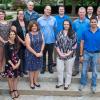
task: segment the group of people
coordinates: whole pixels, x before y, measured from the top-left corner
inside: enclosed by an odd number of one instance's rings
[[[0,68],[1,72],[0,75],[3,76],[7,77],[8,81],[9,88],[9,92],[12,98],[12,99],[20,97],[19,96],[19,92],[17,88],[18,80],[18,76],[23,76],[23,74],[25,74],[29,73],[30,85],[31,90],[36,88],[34,87],[40,87],[40,84],[38,82],[38,77],[39,73],[44,74],[46,70],[46,66],[48,66],[48,70],[52,75],[53,71],[53,61],[57,61],[56,62],[56,65],[58,82],[56,86],[56,88],[60,88],[60,87],[64,86],[64,90],[68,89],[71,83],[71,80],[72,76],[76,76],[79,72],[79,67],[80,61],[82,64],[82,69],[80,81],[80,86],[79,90],[82,91],[82,89],[86,86],[87,82],[87,73],[90,66],[90,68],[92,72],[92,76],[91,89],[94,94],[96,90],[96,86],[97,72],[98,72],[97,67],[99,67],[100,51],[100,7],[97,8],[97,13],[96,17],[93,13],[93,7],[91,6],[87,7],[87,13],[86,15],[86,10],[84,7],[80,7],[78,11],[78,13],[79,17],[73,21],[71,19],[68,15],[65,15],[65,9],[63,5],[59,6],[58,11],[59,14],[55,16],[51,16],[51,6],[47,5],[44,9],[44,14],[40,17],[38,13],[34,11],[34,3],[30,1],[26,4],[28,9],[24,12],[21,8],[17,12],[17,17],[15,21],[9,22],[5,20],[6,15],[4,10],[0,10]],[[54,56],[56,57],[53,57],[53,51],[55,51]],[[65,81],[63,81],[64,75],[65,77]],[[48,58],[48,65],[46,60]],[[48,52],[48,57],[46,55]],[[53,58],[57,58],[55,59],[53,60]],[[65,76],[64,74],[65,71]]]

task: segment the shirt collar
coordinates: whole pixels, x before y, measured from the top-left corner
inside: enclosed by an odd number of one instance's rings
[[[62,17],[59,15],[58,14],[59,18],[64,18],[65,16],[64,14]]]
[[[27,10],[27,13],[30,14],[30,12],[31,11]],[[32,14],[36,12],[34,11],[33,9]]]
[[[46,20],[51,18],[51,16],[48,17],[48,18],[44,15],[43,14],[43,19],[45,19]]]
[[[95,33],[99,30],[100,30],[98,26],[97,29]],[[91,28],[89,28],[89,31],[93,33],[91,30]]]
[[[86,18],[86,17],[82,20],[79,19],[81,18],[78,18],[79,22],[85,22]]]

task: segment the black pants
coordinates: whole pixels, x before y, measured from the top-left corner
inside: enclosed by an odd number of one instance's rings
[[[26,47],[25,46],[21,46],[19,51],[21,62],[20,66],[21,64],[20,71],[22,72],[26,72],[27,68],[26,70],[25,61],[25,51]]]
[[[43,53],[43,70],[46,70],[46,54],[48,51],[48,70],[49,70],[51,66],[52,68],[53,60],[53,55],[54,43],[50,43],[52,44],[45,44],[45,47]]]

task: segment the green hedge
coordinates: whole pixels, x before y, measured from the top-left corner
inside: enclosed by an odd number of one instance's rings
[[[6,21],[7,20],[13,19],[13,16],[11,15],[7,15],[6,17]]]

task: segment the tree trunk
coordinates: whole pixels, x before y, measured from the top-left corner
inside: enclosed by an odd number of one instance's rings
[[[65,7],[66,3],[66,0],[63,0],[63,4]]]
[[[100,1],[98,0],[96,0],[97,4],[97,7],[100,6]]]
[[[42,5],[43,1],[44,0],[40,0],[40,5]]]
[[[79,0],[72,0],[72,10],[71,15],[75,15],[76,14],[75,10],[76,12],[76,8],[78,1]]]

